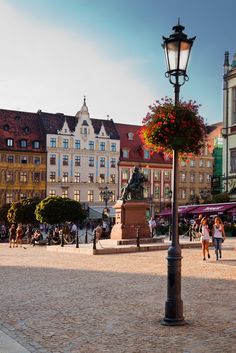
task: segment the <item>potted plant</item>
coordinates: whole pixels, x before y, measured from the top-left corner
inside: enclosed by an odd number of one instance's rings
[[[153,105],[149,106],[150,111],[147,114],[143,121],[143,125],[139,130],[139,134],[142,141],[145,146],[150,149],[157,152],[161,152],[165,155],[171,156],[174,150],[178,151],[180,157],[185,158],[193,154],[199,154],[201,150],[206,144],[206,126],[203,119],[199,113],[199,105],[197,105],[195,101],[191,101],[187,102],[181,101],[174,103],[172,99],[166,97],[160,101],[156,101]]]

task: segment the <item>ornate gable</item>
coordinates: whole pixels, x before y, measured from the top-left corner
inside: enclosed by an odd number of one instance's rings
[[[70,129],[68,125],[68,123],[65,117],[65,120],[61,130],[58,130],[57,132],[60,136],[60,134],[65,135],[72,135],[72,131],[70,131]]]

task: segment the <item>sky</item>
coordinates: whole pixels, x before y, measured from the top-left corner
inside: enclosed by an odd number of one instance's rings
[[[67,115],[75,115],[82,107],[84,95],[91,117],[101,119],[112,118],[115,122],[141,125],[151,103],[165,96],[174,98],[173,87],[165,76],[166,68],[164,53],[161,46],[163,35],[167,37],[173,32],[172,28],[179,21],[185,28],[185,33],[190,37],[197,36],[192,48],[188,71],[189,80],[181,87],[180,98],[186,101],[192,99],[201,104],[200,113],[208,124],[222,121],[222,84],[224,52],[229,50],[231,62],[236,51],[235,26],[236,0],[230,0],[166,0],[0,0],[0,108],[32,112],[43,111],[53,113],[61,112]]]

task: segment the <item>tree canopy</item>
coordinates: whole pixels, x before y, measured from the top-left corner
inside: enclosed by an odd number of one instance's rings
[[[70,199],[57,196],[49,196],[41,201],[37,206],[35,211],[37,220],[42,223],[55,224],[73,221],[83,220],[85,217],[85,213],[82,208],[80,203],[76,201]]]
[[[213,195],[212,200],[212,202],[219,203],[228,202],[230,201],[230,197],[228,193],[227,192],[223,192],[223,193]]]
[[[29,199],[24,199],[20,201],[12,203],[11,206],[8,211],[7,218],[8,222],[11,223],[34,224],[37,222],[35,214],[35,210],[37,205],[40,201],[40,199],[38,198],[27,198]]]
[[[12,204],[5,204],[1,206],[0,209],[0,222],[7,222],[7,218],[8,210],[10,209],[11,205]]]

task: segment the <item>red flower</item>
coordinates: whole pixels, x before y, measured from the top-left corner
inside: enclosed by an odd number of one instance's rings
[[[172,100],[168,98],[162,98],[161,102],[157,101],[151,106],[149,107],[150,111],[143,120],[143,126],[140,128],[139,133],[142,141],[146,147],[151,148],[156,151],[162,151],[168,155],[172,154],[173,149],[177,149],[181,154],[186,156],[190,153],[198,154],[205,145],[206,129],[203,119],[198,112],[198,106],[195,101],[183,102],[181,101],[175,105]]]

